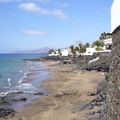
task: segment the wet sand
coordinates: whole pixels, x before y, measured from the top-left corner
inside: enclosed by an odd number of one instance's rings
[[[97,72],[88,72],[82,73],[76,70],[77,71],[72,71],[72,69],[74,65],[57,65],[58,62],[44,62],[43,64],[48,66],[49,69],[48,70],[49,74],[53,76],[43,81],[41,87],[45,88],[47,90],[48,94],[49,95],[37,98],[32,102],[22,109],[19,110],[14,117],[10,117],[7,119],[12,120],[87,120],[89,116],[84,115],[89,111],[86,110],[80,111],[76,113],[73,112],[73,103],[77,103],[79,101],[89,101],[93,100],[96,96],[88,96],[87,93],[90,92],[96,92],[96,89],[99,83],[103,80],[105,76],[101,72],[95,73]],[[95,107],[91,110],[99,109]]]

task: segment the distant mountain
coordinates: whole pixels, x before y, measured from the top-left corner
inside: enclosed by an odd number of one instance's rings
[[[48,53],[48,51],[52,48],[46,47],[43,48],[31,50],[21,51],[15,51],[10,54],[37,54]]]

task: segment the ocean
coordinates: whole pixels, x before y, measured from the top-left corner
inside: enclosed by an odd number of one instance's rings
[[[0,96],[4,96],[8,94],[9,93],[15,92],[19,92],[21,91],[25,93],[30,93],[41,92],[39,91],[46,93],[45,89],[39,87],[43,80],[44,80],[50,77],[50,76],[46,70],[47,70],[47,67],[43,65],[39,62],[32,62],[28,61],[26,62],[21,59],[27,59],[36,58],[38,56],[44,56],[42,55],[25,55],[7,54],[0,54]]]

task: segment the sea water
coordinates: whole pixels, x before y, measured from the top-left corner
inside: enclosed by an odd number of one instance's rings
[[[39,62],[32,62],[28,61],[26,62],[21,59],[29,59],[36,58],[38,56],[44,56],[42,55],[24,55],[6,54],[0,54],[0,96],[4,96],[9,93],[12,92],[20,92],[18,91],[27,92],[33,92],[35,91],[37,87],[42,81],[44,79],[48,78],[49,76],[47,72],[45,72],[46,67],[42,65],[41,66]]]

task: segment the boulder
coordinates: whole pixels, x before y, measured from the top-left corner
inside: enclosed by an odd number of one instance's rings
[[[11,99],[13,102],[24,101],[28,100],[26,99],[28,98],[21,98],[19,99]]]
[[[36,92],[38,93],[34,93],[34,95],[38,95],[41,96],[45,94],[41,92],[40,92]]]
[[[14,110],[10,108],[6,109],[4,108],[0,108],[0,117],[3,118],[9,115],[12,116],[16,115],[15,114],[15,111]]]
[[[62,96],[62,94],[57,94],[53,97],[56,98],[61,98]]]

